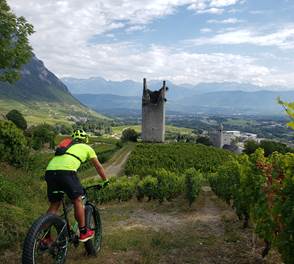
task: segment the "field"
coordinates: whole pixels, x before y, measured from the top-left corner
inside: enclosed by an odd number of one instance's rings
[[[184,134],[188,134],[188,135],[192,133],[192,129],[179,127],[174,126],[170,125],[167,125],[166,128],[166,133],[175,133]],[[117,126],[112,128],[113,133],[120,137],[122,133],[123,130],[127,128],[131,128],[133,129],[139,133],[141,133],[141,126],[139,125],[133,125],[129,126],[123,125],[125,126]]]

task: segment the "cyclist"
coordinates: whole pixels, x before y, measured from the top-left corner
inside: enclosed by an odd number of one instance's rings
[[[74,131],[72,134],[72,138],[71,143],[68,148],[66,148],[63,154],[55,154],[55,156],[49,163],[46,170],[45,177],[47,184],[47,193],[50,204],[47,213],[57,214],[57,212],[60,206],[63,195],[62,193],[54,193],[57,191],[64,191],[71,200],[74,206],[74,214],[79,226],[80,236],[78,241],[85,242],[94,237],[94,231],[86,227],[85,220],[85,211],[83,206],[81,197],[84,192],[77,175],[77,171],[81,164],[89,160],[93,164],[101,178],[105,181],[102,182],[105,187],[109,182],[106,176],[103,168],[99,161],[95,152],[89,145],[87,145],[89,137],[85,131],[79,129]],[[49,233],[42,243],[49,245],[52,241]]]

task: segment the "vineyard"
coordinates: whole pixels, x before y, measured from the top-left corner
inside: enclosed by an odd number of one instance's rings
[[[183,213],[199,214],[199,211],[195,210],[200,202],[207,201],[211,211],[209,215],[213,218],[219,207],[213,205],[218,199],[214,201],[211,192],[207,190],[209,184],[216,195],[229,205],[243,222],[243,229],[237,231],[245,234],[253,230],[258,237],[258,245],[264,240],[262,256],[266,256],[272,248],[278,250],[285,264],[293,263],[294,255],[294,182],[293,178],[294,162],[294,153],[282,154],[275,153],[269,157],[265,157],[263,152],[260,148],[252,155],[243,155],[237,156],[227,151],[198,144],[177,143],[167,144],[143,144],[139,143],[130,155],[125,168],[126,176],[110,178],[110,183],[107,188],[89,193],[90,197],[98,203],[108,208],[132,205],[134,209],[139,206],[136,200],[140,203],[140,207],[155,208],[156,203],[160,209],[180,202]],[[13,223],[20,241],[27,229],[25,228],[36,215],[44,209],[45,190],[42,191],[36,198],[35,207],[39,208],[29,217],[24,215],[24,211],[18,211],[23,214],[16,218],[23,223],[19,225],[13,221],[15,214],[9,214],[8,207],[3,213],[7,222]],[[7,195],[0,197],[2,201],[26,208],[31,204],[17,195],[19,188],[6,178],[1,176],[1,190]],[[99,154],[110,153],[121,147],[117,144],[111,145],[101,141],[95,148]],[[35,159],[33,167],[39,168],[34,175],[38,180],[32,188],[39,188],[39,178],[48,158],[44,156],[44,160]],[[83,186],[96,184],[97,180],[92,177],[82,179]],[[2,247],[8,247],[14,237],[7,236],[2,242]],[[230,227],[224,229],[229,236],[229,241],[239,241],[230,235]],[[209,228],[213,228],[213,222],[203,222]],[[87,173],[87,168],[83,167],[81,174]],[[155,238],[149,243],[157,241],[157,234],[153,234]],[[23,181],[30,181],[29,177],[22,177]],[[223,243],[219,234],[218,242]],[[202,212],[206,214],[207,206]],[[191,232],[187,228],[187,235]],[[198,227],[197,220],[194,224]],[[191,240],[196,239],[190,236]],[[204,229],[204,233],[208,230]]]
[[[95,200],[101,203],[109,202],[113,200],[122,201],[126,201],[135,197],[140,201],[145,199],[152,200],[157,200],[161,203],[172,199],[184,194],[187,199],[190,206],[196,199],[200,191],[206,173],[215,171],[217,167],[226,161],[233,160],[233,155],[226,151],[200,145],[192,144],[176,143],[178,144],[138,144],[135,149],[131,154],[126,165],[125,172],[127,176],[111,179],[111,183],[108,188],[95,195]],[[93,180],[83,182],[89,185]]]
[[[263,256],[267,255],[271,247],[278,249],[285,263],[293,263],[294,255],[294,187],[293,175],[294,163],[294,155],[289,153],[284,155],[275,153],[270,157],[266,158],[261,148],[250,156],[245,155],[235,156],[229,152],[201,145],[189,144],[138,144],[128,160],[125,171],[128,176],[112,179],[112,183],[98,195],[93,194],[98,202],[103,203],[115,200],[120,201],[126,201],[136,197],[138,201],[149,200],[158,200],[160,204],[165,201],[169,201],[181,195],[187,198],[189,206],[197,199],[202,185],[208,181],[215,193],[235,210],[239,218],[244,222],[243,227],[252,226],[255,232],[264,242]]]
[[[126,175],[138,175],[142,176],[151,174],[154,170],[163,168],[167,170],[182,174],[186,169],[194,168],[204,173],[213,172],[222,164],[226,161],[232,160],[234,156],[230,152],[220,149],[205,146],[200,144],[175,143],[173,144],[139,144],[132,153],[126,165],[125,171]]]
[[[294,255],[294,180],[293,176],[294,168],[294,155],[289,153],[284,155],[275,152],[270,158],[265,158],[263,150],[259,149],[251,156],[243,155],[221,166],[218,171],[210,175],[209,180],[211,186],[214,192],[234,208],[240,219],[244,220],[244,227],[251,223],[257,235],[265,241],[265,247],[261,255],[266,256],[272,246],[278,249],[285,263],[293,263]]]

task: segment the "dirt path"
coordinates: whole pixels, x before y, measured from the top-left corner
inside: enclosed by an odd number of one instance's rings
[[[189,208],[186,200],[182,198],[160,204],[156,201],[142,202],[133,201],[120,203],[113,203],[99,206],[103,228],[103,241],[102,248],[97,257],[86,257],[82,244],[77,249],[72,246],[68,250],[67,264],[95,264],[99,263],[110,264],[181,264],[185,263],[198,264],[282,264],[277,253],[273,252],[264,260],[260,256],[263,244],[257,242],[257,247],[253,251],[252,240],[252,229],[242,229],[242,224],[237,218],[233,210],[217,198],[209,187],[203,187],[200,195],[195,203]],[[3,256],[5,261],[0,263],[20,263],[20,248],[17,255],[13,252],[8,252]],[[116,159],[118,165],[125,158],[121,152],[121,159]]]
[[[133,145],[127,145],[118,151],[109,161],[104,164],[103,165],[104,168],[106,173],[109,177],[117,176],[121,175],[127,160],[130,154],[134,147]]]
[[[119,176],[123,173],[124,167],[130,154],[136,145],[134,144],[129,143],[123,147],[114,154],[110,160],[103,164],[107,177],[114,177]],[[87,178],[88,179],[97,178],[97,173],[95,169],[91,168],[87,173],[86,179]]]
[[[281,264],[279,258],[275,255],[271,255],[265,260],[260,258],[261,245],[253,252],[252,247],[252,230],[243,230],[242,225],[232,210],[223,203],[214,195],[209,187],[204,187],[197,201],[190,209],[187,205],[187,201],[180,199],[170,202],[165,202],[161,205],[156,201],[139,203],[135,201],[126,203],[107,205],[100,210],[104,227],[104,244],[98,258],[88,258],[84,260],[83,252],[70,254],[68,263],[74,264],[81,263],[93,264],[98,262],[111,264],[130,263],[136,264],[145,263],[159,263],[180,264],[184,263],[217,264],[257,264],[261,263],[274,264]]]

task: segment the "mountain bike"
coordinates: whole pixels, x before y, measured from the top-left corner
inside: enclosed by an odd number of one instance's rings
[[[43,263],[50,264],[48,263],[60,264],[64,263],[66,259],[69,244],[71,243],[77,248],[79,244],[79,234],[78,223],[74,220],[73,224],[70,223],[69,212],[73,210],[73,206],[71,203],[67,205],[63,197],[62,204],[63,214],[60,216],[52,214],[46,214],[39,217],[33,224],[29,230],[25,239],[23,247],[22,262],[24,264],[39,264]],[[102,227],[99,212],[95,205],[89,201],[87,193],[88,189],[95,189],[100,190],[103,186],[99,184],[97,185],[91,186],[84,188],[84,194],[82,197],[83,203],[85,207],[85,218],[87,227],[95,231],[95,237],[83,243],[85,248],[87,255],[95,255],[100,250],[102,237]],[[50,244],[45,246],[42,242],[49,233],[52,240]],[[59,191],[55,193],[63,193],[65,192]]]

